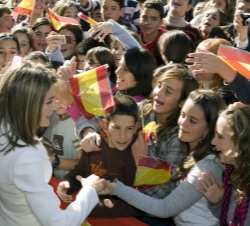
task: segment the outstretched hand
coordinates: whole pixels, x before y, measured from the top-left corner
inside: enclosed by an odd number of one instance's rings
[[[91,28],[88,32],[90,36],[91,36],[95,39],[99,39],[99,42],[103,42],[105,37],[110,34],[112,33],[113,24],[110,22],[101,22],[99,23],[95,26]]]
[[[100,180],[104,187],[103,188],[103,189],[98,192],[99,195],[103,195],[112,194],[114,191],[116,187],[116,183],[115,182],[111,182],[107,180],[103,179]]]
[[[221,182],[217,184],[211,171],[208,171],[208,174],[204,173],[203,172],[200,178],[199,177],[199,182],[203,189],[202,189],[198,187],[196,188],[197,190],[198,191],[205,196],[207,200],[215,205],[222,201],[224,193],[225,190],[222,182]]]
[[[76,74],[76,65],[77,65],[76,61],[76,57],[75,56],[70,60],[65,61],[63,65],[59,67],[57,73],[60,78],[66,81],[70,81],[68,80]]]

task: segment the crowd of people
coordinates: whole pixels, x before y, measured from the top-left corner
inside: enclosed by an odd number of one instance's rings
[[[222,60],[217,54],[221,45],[240,50],[250,51],[250,27],[245,22],[250,9],[250,0],[209,0],[205,2],[197,0],[169,0],[165,6],[161,0],[35,0],[31,14],[17,8],[26,6],[19,0],[0,0],[0,211],[0,226],[34,226],[81,225],[87,217],[107,218],[134,217],[150,226],[187,226],[200,225],[245,226],[250,225],[250,142],[250,82],[246,77]],[[107,74],[115,105],[114,111],[102,117],[98,115],[89,120],[78,107],[69,80],[75,75],[89,71],[107,64]],[[165,183],[141,187],[133,186],[141,155],[167,162],[171,168],[171,179]],[[150,136],[148,145],[141,129],[146,125],[154,122],[156,126],[155,136]],[[58,27],[50,16],[50,10],[59,16],[75,20],[64,20],[63,25]],[[98,22],[92,25],[78,16],[80,12]],[[61,210],[62,203],[67,205]]]

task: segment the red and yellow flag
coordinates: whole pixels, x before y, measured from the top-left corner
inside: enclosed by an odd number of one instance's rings
[[[79,109],[84,116],[89,120],[96,116],[104,116],[113,112],[115,108],[115,104],[111,88],[107,71],[107,65],[104,65],[97,68],[88,71],[81,74],[76,75],[70,79],[71,91]]]
[[[236,48],[231,47],[224,45],[220,45],[217,55],[232,68],[237,71],[243,75],[247,78],[250,79],[250,53],[246,51]]]
[[[16,7],[13,11],[13,16],[15,20],[16,20],[19,14],[31,15],[35,4],[35,0],[22,0]]]
[[[170,177],[171,179],[172,170],[171,166],[166,162],[158,158],[154,158],[146,156],[140,156],[135,179],[134,186],[140,186],[138,190],[143,190],[143,186],[144,188],[148,188],[156,185],[163,184],[169,181]]]
[[[149,123],[143,128],[142,132],[144,139],[148,145],[151,145],[151,142],[150,137],[154,138],[156,141],[156,123],[157,122],[153,121]]]
[[[83,13],[81,12],[79,12],[78,15],[79,17],[87,22],[91,25],[94,26],[98,24],[98,22],[97,22]]]
[[[49,13],[50,19],[55,30],[57,31],[64,27],[65,26],[69,24],[78,26],[79,24],[80,23],[76,20],[72,18],[60,16],[55,14],[55,13],[50,10],[49,9]]]

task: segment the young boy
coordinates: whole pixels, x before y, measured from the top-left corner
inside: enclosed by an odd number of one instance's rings
[[[112,181],[116,178],[120,180],[125,184],[132,187],[134,182],[136,167],[134,159],[131,150],[131,143],[133,142],[137,127],[136,123],[138,118],[138,108],[136,103],[131,97],[124,95],[120,95],[115,98],[116,104],[116,108],[114,112],[106,116],[104,120],[102,120],[101,125],[107,136],[103,138],[100,147],[101,151],[97,152],[83,153],[79,162],[73,170],[63,178],[58,187],[58,195],[65,201],[70,201],[72,196],[64,194],[67,190],[67,194],[71,194],[80,189],[81,185],[77,179],[76,181],[76,176],[80,175],[85,178],[89,175],[94,174],[106,179]],[[109,195],[107,196],[100,196],[100,202],[93,210],[90,215],[92,217],[104,217],[106,218],[132,216],[139,216],[140,212],[122,200],[115,196]]]
[[[50,160],[51,161],[55,176],[60,179],[64,177],[69,171],[73,169],[78,162],[81,157],[83,149],[81,149],[80,142],[75,132],[75,123],[73,119],[68,115],[65,109],[61,107],[61,103],[59,99],[57,101],[58,107],[53,115],[52,115],[50,124],[43,136],[43,143],[47,149],[49,154]],[[58,94],[61,85],[61,81],[58,81],[56,88]]]
[[[7,6],[1,5],[0,6],[0,33],[6,33],[11,32],[11,30],[13,26],[13,21],[11,15],[11,11]]]
[[[163,19],[163,24],[161,25],[161,29],[168,31],[178,29],[176,30],[181,30],[187,34],[192,41],[195,46],[200,40],[200,35],[198,29],[186,21],[185,20],[185,15],[188,10],[192,7],[192,0],[169,0],[168,2],[169,8],[168,16]]]
[[[143,3],[141,7],[140,18],[140,25],[141,31],[139,32],[138,33],[140,37],[142,42],[142,46],[146,49],[156,58],[157,62],[158,66],[159,65],[163,64],[161,57],[159,53],[159,49],[157,48],[159,37],[165,32],[161,29],[159,29],[163,21],[162,22],[163,16],[163,7],[162,3],[158,0],[148,0]]]
[[[114,21],[119,22],[123,25],[124,25],[129,29],[136,32],[139,30],[139,19],[140,7],[139,3],[135,0],[84,0],[80,0],[80,6],[81,12],[87,14],[87,13],[92,11],[96,6],[100,5],[101,8],[102,18],[105,22],[109,19],[113,19]]]

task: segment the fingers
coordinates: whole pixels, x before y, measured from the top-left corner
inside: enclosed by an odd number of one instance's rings
[[[60,183],[59,184],[57,188],[57,193],[60,198],[65,202],[71,202],[73,201],[73,197],[71,195],[67,195],[66,193],[67,191],[70,187],[70,185],[68,181],[64,181]]]
[[[90,132],[92,133],[89,133],[84,137],[80,143],[81,146],[85,152],[100,151],[101,149],[99,147],[101,143],[101,139],[100,135],[94,132]]]

